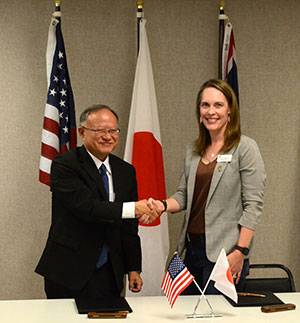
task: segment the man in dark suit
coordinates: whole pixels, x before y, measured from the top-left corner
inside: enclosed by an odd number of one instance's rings
[[[90,298],[112,296],[119,296],[123,288],[124,275],[128,273],[129,289],[134,292],[138,292],[142,289],[141,268],[141,251],[137,218],[145,222],[150,221],[158,215],[149,209],[145,201],[133,202],[137,200],[137,186],[135,172],[133,166],[112,154],[119,140],[118,115],[110,108],[103,105],[97,105],[87,109],[81,114],[79,132],[83,145],[58,157],[53,161],[51,169],[52,219],[49,234],[45,248],[35,271],[45,278],[45,291],[48,298],[73,298],[81,296]]]

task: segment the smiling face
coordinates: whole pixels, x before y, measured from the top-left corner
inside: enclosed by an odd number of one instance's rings
[[[116,116],[112,112],[107,109],[102,109],[95,112],[91,112],[88,116],[82,127],[79,128],[79,133],[83,142],[83,143],[87,150],[100,160],[104,161],[109,154],[114,150],[117,145],[119,141],[119,133],[112,134],[108,131],[98,132],[92,130],[103,129],[109,130],[118,128],[118,122]]]
[[[209,87],[204,89],[201,96],[201,100],[199,105],[200,113],[200,119],[205,127],[211,135],[217,135],[221,134],[224,135],[226,127],[230,119],[230,110],[227,99],[222,92],[213,87]]]

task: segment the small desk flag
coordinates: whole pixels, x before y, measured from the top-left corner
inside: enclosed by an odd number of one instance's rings
[[[182,291],[185,289],[194,281],[194,278],[188,270],[180,258],[177,253],[173,257],[170,262],[166,273],[162,282],[161,287],[167,298],[172,308],[178,296],[182,293]]]
[[[232,275],[230,269],[225,250],[223,249],[222,249],[219,255],[211,274],[209,280],[211,280],[215,281],[215,283],[214,287],[216,288],[222,293],[230,298],[237,303],[238,298],[237,294]]]

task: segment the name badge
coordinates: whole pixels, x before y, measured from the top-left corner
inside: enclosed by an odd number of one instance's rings
[[[227,163],[231,162],[232,158],[232,154],[224,154],[222,155],[218,155],[217,160],[217,162],[223,163]]]

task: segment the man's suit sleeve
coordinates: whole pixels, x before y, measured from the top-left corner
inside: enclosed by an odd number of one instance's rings
[[[141,252],[141,246],[140,239],[138,235],[138,222],[135,218],[134,220],[130,219],[124,219],[122,222],[122,241],[124,248],[123,252],[125,256],[124,262],[125,260],[125,268],[126,272],[135,271],[142,271],[141,265],[141,261],[142,257]],[[133,172],[131,190],[131,195],[130,199],[135,202],[138,198],[136,177],[134,168],[132,168]]]

